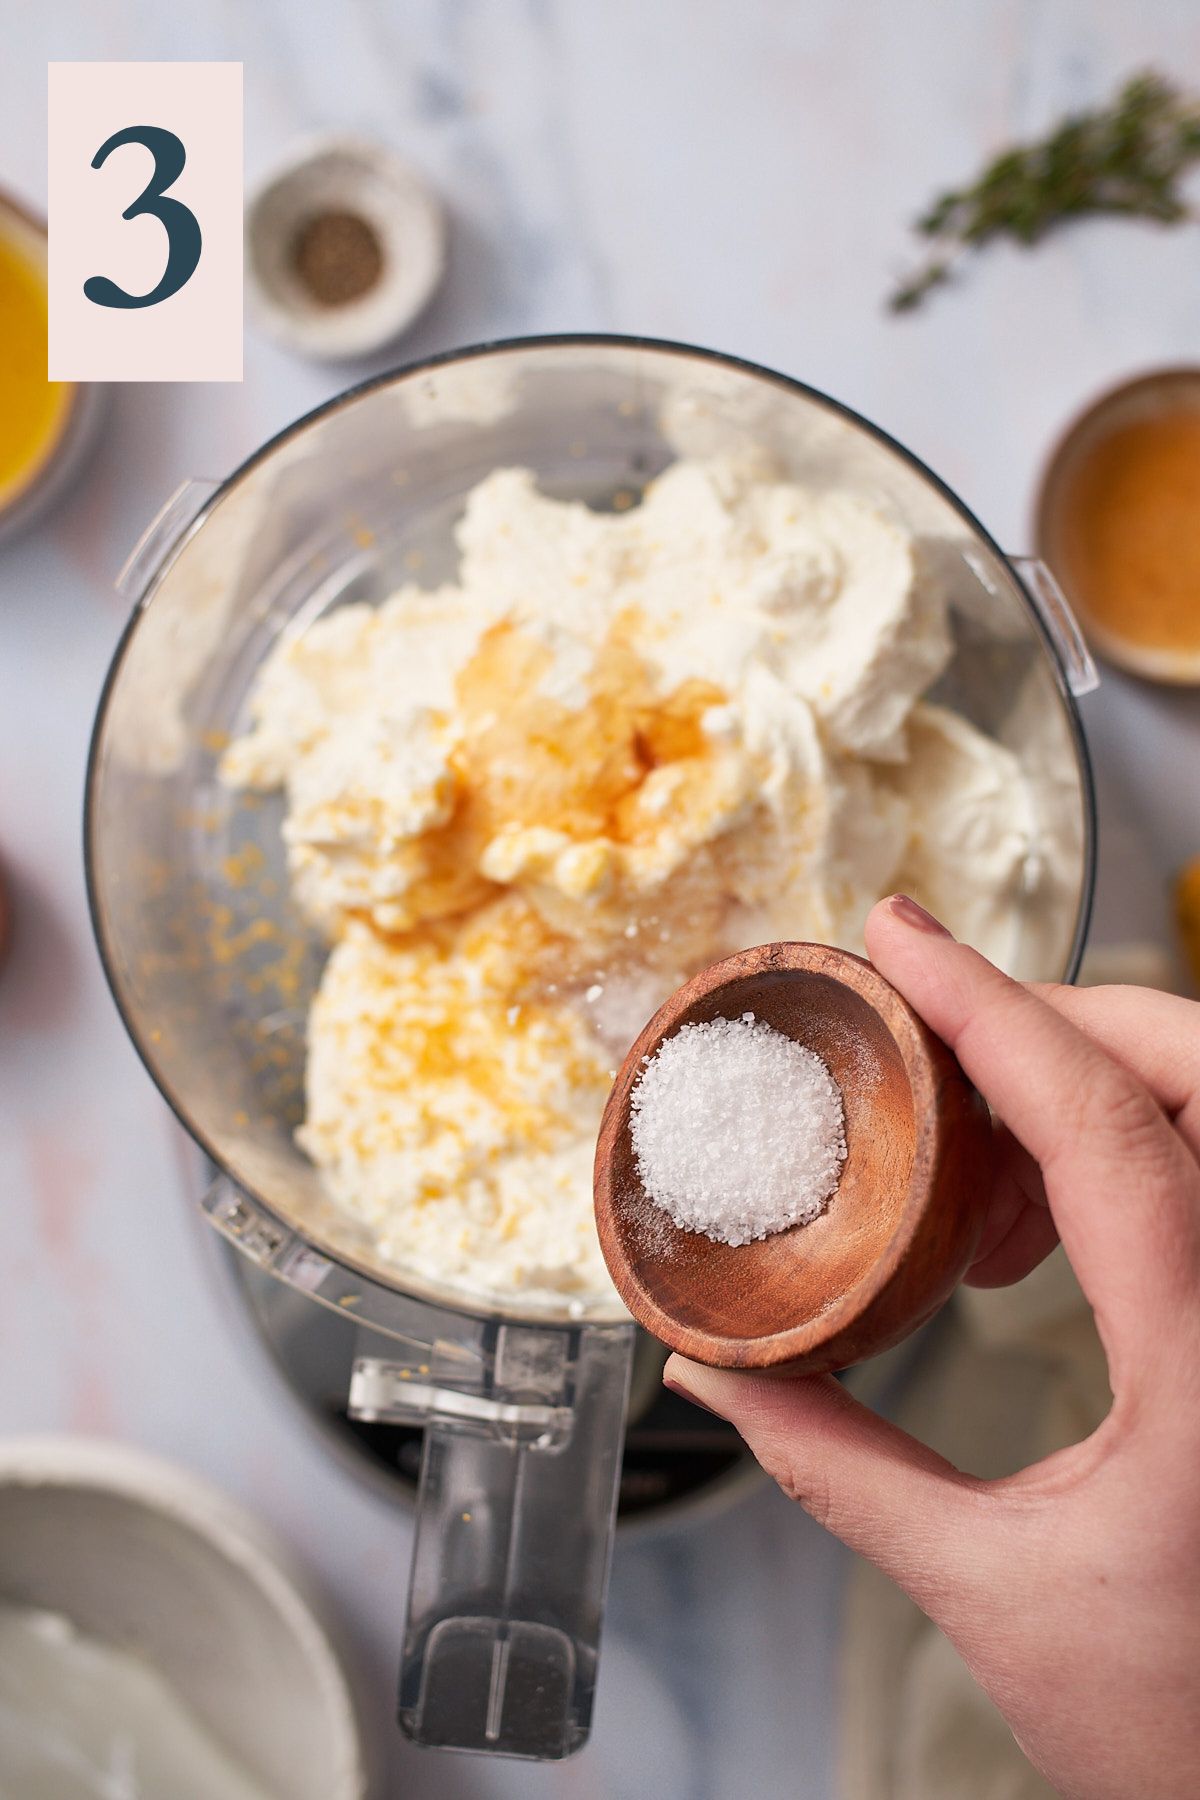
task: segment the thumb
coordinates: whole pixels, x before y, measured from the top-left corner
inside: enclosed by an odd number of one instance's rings
[[[780,1377],[714,1369],[672,1354],[662,1379],[670,1389],[732,1422],[766,1472],[819,1523],[886,1573],[939,1624],[955,1618],[965,1600],[988,1580],[989,1506],[985,1484],[961,1473],[933,1451],[857,1402],[832,1376]]]

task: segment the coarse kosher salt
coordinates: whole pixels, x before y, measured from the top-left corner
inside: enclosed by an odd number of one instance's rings
[[[847,1151],[841,1093],[820,1056],[746,1012],[741,1018],[682,1025],[646,1062],[631,1095],[631,1135],[639,1172],[646,1195],[681,1227],[735,1247],[817,1218],[836,1190]]]

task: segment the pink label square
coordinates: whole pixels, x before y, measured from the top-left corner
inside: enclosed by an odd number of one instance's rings
[[[241,381],[242,375],[243,116],[241,63],[51,63],[49,67],[49,379],[74,381]]]

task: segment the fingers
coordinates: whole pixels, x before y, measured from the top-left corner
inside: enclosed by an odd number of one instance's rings
[[[1153,1333],[1163,1342],[1193,1313],[1200,1279],[1200,1175],[1146,1086],[1059,1011],[994,968],[987,960],[940,930],[915,926],[905,904],[881,902],[868,920],[867,943],[874,963],[954,1051],[966,1072],[1040,1168],[1054,1220],[1078,1278],[1100,1319],[1107,1343],[1118,1352]]]
[[[1195,1156],[1200,1157],[1200,1005],[1176,995],[1132,987],[1110,986],[1082,989],[1056,985],[1038,986],[1033,990],[1144,1083],[1171,1118]]]
[[[993,1137],[994,1183],[987,1217],[973,1263],[964,1279],[970,1285],[985,1287],[1008,1285],[1030,1273],[1058,1243],[1058,1233],[1047,1203],[1040,1171],[1031,1157],[1003,1126],[997,1125]]]
[[[764,1469],[822,1525],[883,1570],[935,1619],[951,1604],[957,1607],[985,1561],[981,1533],[987,1528],[987,1497],[982,1485],[964,1476],[929,1449],[860,1405],[830,1376],[783,1378],[712,1369],[672,1354],[663,1373],[666,1385],[732,1422]]]
[[[1008,1233],[1018,1216],[1033,1204],[1046,1211],[1047,1204],[1039,1170],[1033,1161],[1002,1124],[994,1120],[992,1125],[991,1144],[988,1172],[991,1178],[987,1212],[976,1249],[976,1261],[981,1261],[988,1256]]]
[[[1021,1280],[1042,1262],[1058,1244],[1059,1236],[1049,1209],[1028,1203],[1012,1222],[1008,1231],[988,1253],[977,1257],[964,1279],[969,1285],[983,1288],[1007,1286]]]

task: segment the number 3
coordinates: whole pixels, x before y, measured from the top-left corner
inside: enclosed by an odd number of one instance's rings
[[[109,136],[93,158],[92,169],[99,169],[112,151],[128,143],[137,143],[150,150],[156,163],[150,180],[140,194],[121,214],[126,221],[147,213],[161,221],[168,239],[168,258],[162,277],[154,288],[144,295],[131,295],[105,276],[94,276],[85,281],[83,291],[86,298],[99,305],[116,308],[147,308],[173,296],[187,283],[197,267],[203,245],[199,222],[189,208],[165,192],[177,180],[185,165],[186,153],[181,140],[172,132],[153,126],[132,126]]]

